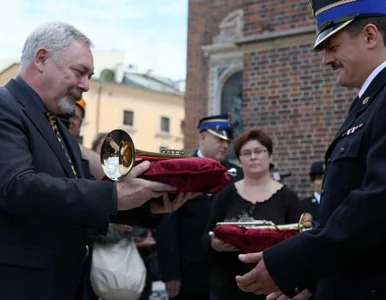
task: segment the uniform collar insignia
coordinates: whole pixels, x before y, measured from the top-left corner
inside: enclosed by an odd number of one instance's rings
[[[369,102],[370,98],[371,97],[367,97],[363,99],[362,104],[363,105],[365,105]]]

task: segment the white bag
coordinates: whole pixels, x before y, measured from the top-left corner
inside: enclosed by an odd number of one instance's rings
[[[95,293],[101,298],[107,300],[135,300],[139,298],[144,288],[146,277],[146,268],[139,254],[135,244],[131,239],[123,239],[116,244],[103,244],[95,243],[92,252],[92,259],[90,275],[90,281]]]

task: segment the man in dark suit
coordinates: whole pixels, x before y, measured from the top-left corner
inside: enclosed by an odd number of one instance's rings
[[[89,232],[105,232],[111,219],[122,222],[152,225],[151,212],[163,212],[163,207],[157,202],[147,202],[150,198],[159,196],[174,189],[166,185],[137,178],[149,166],[148,162],[138,166],[121,182],[105,182],[90,180],[77,144],[63,124],[52,116],[71,112],[75,102],[89,87],[89,80],[93,72],[93,60],[90,48],[91,42],[85,35],[69,24],[60,22],[51,22],[43,25],[34,30],[26,40],[21,58],[19,75],[5,86],[0,88],[0,291],[0,299],[9,300],[31,299],[48,300],[74,300],[77,293],[83,263],[86,253],[86,243]]]
[[[202,239],[209,216],[211,204],[215,194],[202,194],[190,200],[177,212],[164,217],[157,229],[157,246],[159,262],[163,281],[164,281],[169,295],[173,300],[205,300],[209,299],[209,264]],[[237,180],[242,178],[242,170],[237,166],[225,160],[229,144],[233,137],[233,128],[227,114],[201,118],[198,125],[199,133],[199,149],[195,152],[194,156],[211,158],[221,162],[227,168],[232,180]]]
[[[323,64],[332,67],[341,86],[359,88],[359,94],[352,103],[347,117],[327,150],[325,157],[326,167],[323,183],[320,213],[320,229],[303,232],[263,252],[240,257],[241,261],[258,264],[251,272],[236,278],[241,290],[258,293],[283,292],[290,297],[300,292],[305,296],[307,288],[314,292],[316,300],[355,300],[386,299],[386,172],[386,4],[386,0],[369,0],[343,1],[321,0],[311,2],[318,24],[319,31],[315,44],[315,49],[323,51]],[[276,299],[277,294],[272,294],[269,299]]]
[[[317,161],[312,163],[309,174],[310,180],[313,188],[313,192],[312,196],[306,198],[301,201],[302,212],[309,212],[313,217],[314,223],[315,228],[319,227],[319,218],[318,220],[319,212],[321,195],[323,175],[324,173],[324,161]]]

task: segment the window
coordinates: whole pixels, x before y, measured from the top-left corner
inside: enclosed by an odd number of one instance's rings
[[[184,134],[185,122],[185,120],[181,120],[180,125],[181,134]]]
[[[161,117],[161,132],[165,133],[169,133],[170,131],[170,119],[167,117]]]
[[[241,114],[242,106],[242,72],[237,72],[232,75],[225,83],[222,90],[221,97],[221,113],[230,113],[232,122],[234,127],[234,132],[233,134],[235,138],[241,133],[243,125],[242,124]],[[234,147],[232,142],[228,148],[227,160],[233,161],[237,161],[233,148]]]
[[[133,126],[134,113],[133,111],[125,110],[124,111],[123,120],[123,124],[129,126]]]

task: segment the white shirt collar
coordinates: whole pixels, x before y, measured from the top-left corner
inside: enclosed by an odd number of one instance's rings
[[[386,66],[386,61],[382,63],[376,68],[375,68],[367,78],[363,84],[358,94],[359,98],[363,96],[364,93],[373,80]]]
[[[197,154],[198,157],[206,158],[205,157],[201,151],[202,150],[198,149]]]
[[[314,197],[319,204],[320,204],[320,200],[321,196],[319,193],[315,192],[314,193]]]

